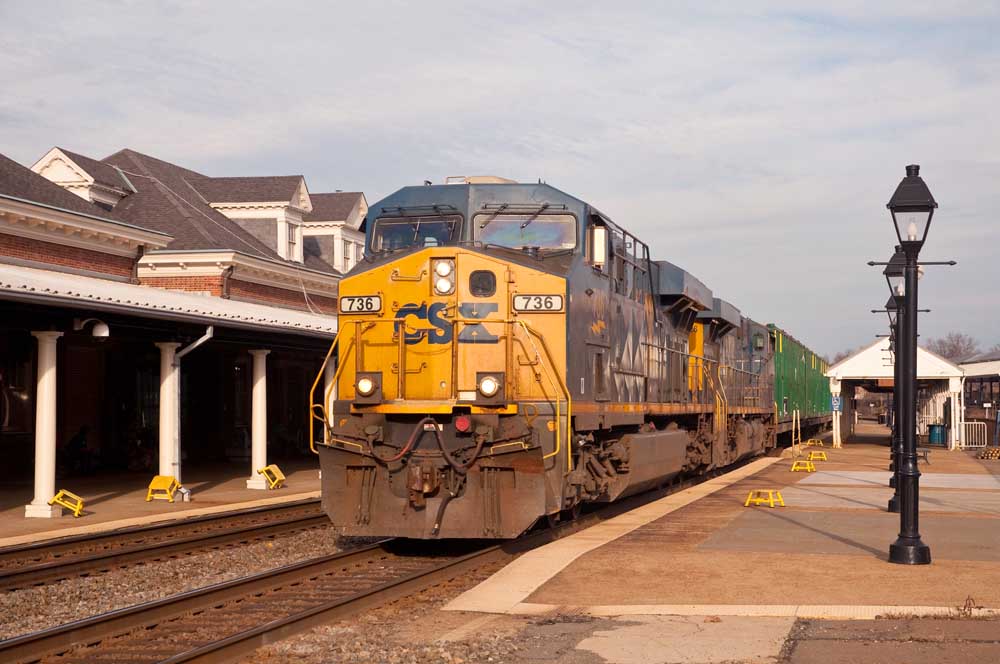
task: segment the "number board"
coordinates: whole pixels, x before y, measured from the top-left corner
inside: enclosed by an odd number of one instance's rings
[[[380,311],[382,306],[381,296],[374,295],[372,296],[346,296],[340,298],[340,313],[371,313]]]
[[[513,308],[515,311],[530,312],[557,312],[563,309],[563,295],[526,295],[518,294],[513,296]]]

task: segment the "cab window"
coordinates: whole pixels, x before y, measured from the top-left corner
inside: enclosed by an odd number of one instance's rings
[[[516,249],[562,250],[575,248],[577,240],[576,219],[572,215],[527,213],[523,214],[493,214],[477,214],[473,221],[477,242]]]
[[[370,247],[374,252],[413,248],[420,248],[452,244],[458,236],[458,231],[461,226],[461,217],[457,215],[434,215],[430,216],[382,217],[376,220],[372,230]]]

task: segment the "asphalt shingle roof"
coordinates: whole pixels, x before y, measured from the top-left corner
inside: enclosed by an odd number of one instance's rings
[[[204,202],[192,183],[210,179],[198,173],[125,148],[101,161],[121,168],[138,191],[125,197],[113,210],[113,215],[128,223],[142,223],[149,227],[168,233],[175,238],[167,249],[192,250],[206,249],[233,250],[268,259],[283,260],[275,251]]]
[[[304,221],[345,221],[347,217],[354,208],[363,194],[359,192],[338,192],[334,193],[310,193],[313,210],[303,217]]]
[[[72,152],[61,147],[57,148],[95,179],[96,183],[109,187],[113,187],[125,191],[129,191],[129,187],[115,167],[109,164],[98,161],[84,155]]]
[[[204,178],[192,183],[205,200],[214,203],[291,201],[299,185],[304,180],[300,174],[289,176],[241,177],[222,177]]]
[[[0,194],[14,197],[69,211],[114,221],[114,217],[104,209],[66,190],[26,167],[0,154]],[[150,228],[150,226],[136,223],[135,226]]]

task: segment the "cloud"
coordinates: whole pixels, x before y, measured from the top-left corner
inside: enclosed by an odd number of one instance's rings
[[[101,157],[126,145],[211,174],[304,173],[312,190],[363,189],[371,201],[403,185],[460,173],[494,173],[530,181],[538,177],[591,202],[648,241],[656,255],[683,265],[751,317],[777,322],[824,353],[862,344],[882,329],[882,320],[866,312],[885,301],[881,276],[863,263],[889,255],[894,238],[884,206],[909,161],[918,161],[941,206],[926,254],[960,260],[959,267],[929,272],[922,293],[934,313],[921,322],[930,337],[960,328],[991,343],[1000,340],[1000,308],[968,306],[967,293],[990,292],[1000,273],[991,256],[1000,140],[993,116],[1000,97],[998,10],[993,3],[890,2],[626,3],[373,3],[337,6],[306,3],[40,3],[27,8],[0,7],[1,151],[28,164],[56,144]]]

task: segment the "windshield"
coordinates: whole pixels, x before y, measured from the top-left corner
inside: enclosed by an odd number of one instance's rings
[[[433,216],[423,216],[380,218],[375,221],[371,238],[371,249],[376,252],[410,248],[421,248],[452,243],[461,224],[461,217],[457,215],[444,216],[435,215]]]
[[[476,239],[482,243],[502,246],[517,249],[522,249],[535,247],[548,250],[573,249],[576,245],[576,219],[571,215],[564,215],[527,213],[528,214],[480,214],[473,219],[477,235]]]

